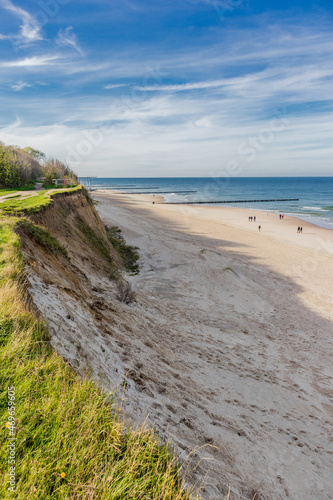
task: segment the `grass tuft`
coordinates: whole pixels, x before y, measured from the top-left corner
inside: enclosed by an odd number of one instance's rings
[[[109,227],[105,226],[108,238],[110,242],[121,258],[123,262],[125,268],[129,271],[134,275],[139,273],[139,268],[138,261],[140,257],[138,251],[138,247],[132,246],[127,244],[122,234],[120,229],[116,226]]]
[[[28,233],[28,234],[36,243],[42,247],[48,252],[52,254],[61,254],[68,258],[68,254],[66,250],[46,229],[38,225],[27,219],[22,219],[17,223],[17,227],[21,228]]]
[[[89,246],[106,260],[110,263],[112,263],[112,259],[111,257],[109,248],[105,244],[102,238],[98,236],[91,226],[84,221],[81,217],[77,216],[76,219],[76,224],[78,228],[83,235],[86,241]]]

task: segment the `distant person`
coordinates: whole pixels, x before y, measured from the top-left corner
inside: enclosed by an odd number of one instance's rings
[[[279,217],[281,221],[282,218],[282,215],[280,213]]]
[[[251,217],[249,216],[248,220],[249,218],[249,221],[251,221]]]
[[[259,225],[258,227],[259,233],[261,230],[261,225]]]
[[[300,226],[298,226],[297,233],[300,233]]]
[[[303,227],[300,227],[300,233],[303,233]]]
[[[254,222],[256,222],[256,216],[254,216]]]
[[[282,214],[282,219],[284,219],[284,214]]]

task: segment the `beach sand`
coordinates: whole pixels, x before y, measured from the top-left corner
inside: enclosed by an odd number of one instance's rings
[[[327,500],[333,498],[332,467],[333,463],[332,412],[333,254],[333,232],[287,216],[282,220],[275,214],[241,208],[158,204],[161,198],[97,191],[92,194],[98,204],[96,208],[106,224],[120,226],[128,243],[140,247],[141,274],[129,278],[137,292],[137,303],[130,308],[133,325],[127,337],[129,355],[125,358],[134,380],[125,397],[126,413],[138,422],[147,414],[159,433],[170,436],[183,458],[196,448],[190,468],[198,465],[187,481],[192,484],[204,482],[203,498],[224,499],[231,484],[231,499],[260,499]],[[257,215],[256,223],[248,221],[249,215]],[[303,227],[303,234],[296,233],[299,225]]]

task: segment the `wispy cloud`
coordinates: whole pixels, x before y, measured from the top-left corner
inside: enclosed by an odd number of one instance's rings
[[[109,84],[104,86],[104,89],[109,90],[116,88],[125,87],[129,85],[127,84]]]
[[[31,67],[51,65],[53,64],[55,60],[59,59],[59,56],[55,55],[56,56],[38,56],[28,57],[23,59],[11,61],[4,61],[0,62],[0,67],[14,68],[27,67]]]
[[[24,88],[31,87],[32,87],[32,85],[25,82],[18,82],[18,83],[11,86],[12,89],[16,92],[24,90]]]
[[[226,82],[223,80],[219,80],[215,81],[209,81],[190,83],[177,84],[165,85],[142,86],[136,87],[137,90],[148,91],[187,91],[192,90],[205,89],[217,87],[221,87]]]
[[[29,44],[43,39],[40,26],[34,17],[25,10],[15,5],[9,0],[0,0],[0,6],[10,12],[15,16],[21,20],[20,30],[18,34],[0,34],[0,39],[4,40],[5,39],[11,40],[18,46]]]
[[[74,32],[72,26],[68,26],[65,30],[59,30],[58,35],[56,42],[58,46],[71,48],[78,52],[80,55],[84,55],[84,54],[78,43],[78,41],[77,37]]]

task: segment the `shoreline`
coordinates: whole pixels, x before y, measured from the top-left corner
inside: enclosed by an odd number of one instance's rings
[[[137,294],[137,303],[133,308],[133,321],[128,339],[133,352],[131,368],[145,381],[136,398],[135,383],[128,395],[126,410],[135,422],[149,414],[149,420],[162,436],[167,434],[183,456],[195,448],[199,463],[192,480],[206,483],[203,499],[224,499],[231,484],[233,498],[251,500],[256,492],[262,497],[276,500],[314,498],[329,499],[332,446],[330,439],[333,409],[330,397],[333,311],[333,240],[331,231],[302,221],[303,234],[297,234],[298,218],[286,216],[283,221],[274,213],[238,208],[152,204],[156,196],[119,194],[118,192],[93,193],[98,211],[105,225],[118,225],[128,243],[140,248],[140,274],[129,278]],[[257,223],[249,222],[247,216],[257,214]]]
[[[142,201],[145,201],[144,198],[148,198],[152,201],[159,200],[158,203],[169,205],[188,206],[199,207],[224,208],[237,209],[275,214],[279,215],[280,213],[292,218],[296,219],[299,224],[305,223],[310,224],[316,227],[333,231],[333,222],[317,220],[313,219],[314,216],[304,214],[294,214],[291,212],[280,210],[274,210],[272,209],[266,210],[258,208],[248,208],[237,206],[231,206],[228,204],[224,204],[212,206],[210,203],[205,204],[203,203],[198,204],[194,203],[181,203],[165,202],[165,196],[157,194],[134,194],[122,192],[111,189],[95,189],[91,194],[106,194],[109,192],[118,195],[131,197],[132,196],[142,198]]]

